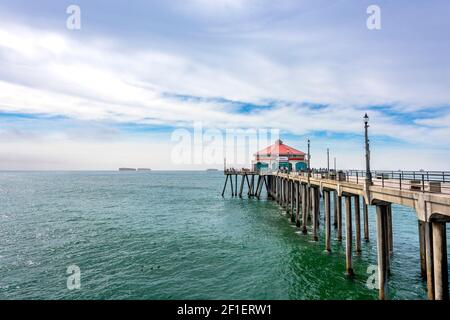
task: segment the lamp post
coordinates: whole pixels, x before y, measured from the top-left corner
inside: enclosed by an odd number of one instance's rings
[[[329,148],[327,148],[327,178],[329,178],[330,164],[329,152]]]
[[[310,174],[311,169],[310,166],[310,157],[311,159],[310,152],[310,140],[308,139],[308,163],[307,161],[308,169],[308,177]]]
[[[366,113],[363,119],[364,119],[365,129],[365,147],[366,167],[366,182],[370,185],[372,185],[372,175],[370,169],[370,155],[369,142],[368,133],[369,123],[368,125],[369,119],[367,113]]]

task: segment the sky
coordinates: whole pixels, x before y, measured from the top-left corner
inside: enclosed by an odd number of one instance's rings
[[[0,0],[0,170],[115,170],[119,167],[146,167],[163,170],[173,169],[188,170],[223,167],[222,137],[225,143],[234,130],[273,130],[287,144],[306,152],[306,140],[311,139],[311,165],[325,168],[327,147],[340,168],[364,169],[364,140],[363,115],[369,114],[372,169],[450,170],[450,19],[450,2],[445,0],[415,1],[313,0],[171,0],[135,1],[92,0],[50,1]],[[77,5],[81,10],[81,30],[67,29],[67,7]],[[381,30],[370,30],[367,26],[369,5],[380,7]],[[214,132],[215,139],[208,140],[208,134],[195,136],[195,127],[200,125],[204,132]],[[215,145],[214,161],[206,161],[203,152]],[[249,155],[237,165],[249,165]],[[200,152],[200,160],[196,162],[194,152]],[[264,148],[265,141],[254,148]],[[245,150],[250,155],[257,150]]]

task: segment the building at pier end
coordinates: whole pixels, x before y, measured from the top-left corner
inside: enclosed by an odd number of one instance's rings
[[[254,159],[252,163],[253,170],[260,171],[275,171],[279,169],[287,169],[290,171],[301,171],[307,169],[307,165],[305,153],[301,151],[284,144],[279,138],[274,144],[267,147],[261,150],[254,154]]]

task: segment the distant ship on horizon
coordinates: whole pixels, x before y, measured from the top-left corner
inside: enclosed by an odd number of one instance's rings
[[[131,172],[142,171],[151,171],[151,169],[149,168],[130,168],[125,167],[117,169],[120,171],[127,171]]]
[[[211,169],[206,169],[207,172],[215,172],[220,170],[213,168],[209,168]]]

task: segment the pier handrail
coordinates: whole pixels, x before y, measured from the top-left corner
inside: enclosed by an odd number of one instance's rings
[[[407,171],[399,170],[395,171],[391,170],[372,170],[372,185],[396,189],[403,190],[411,190],[425,192],[450,194],[450,171]],[[338,170],[336,173],[333,169],[328,172],[326,169],[311,169],[311,177],[317,178],[337,180],[361,184],[365,183],[366,175],[366,171],[362,170]],[[298,174],[306,175],[306,171]]]

